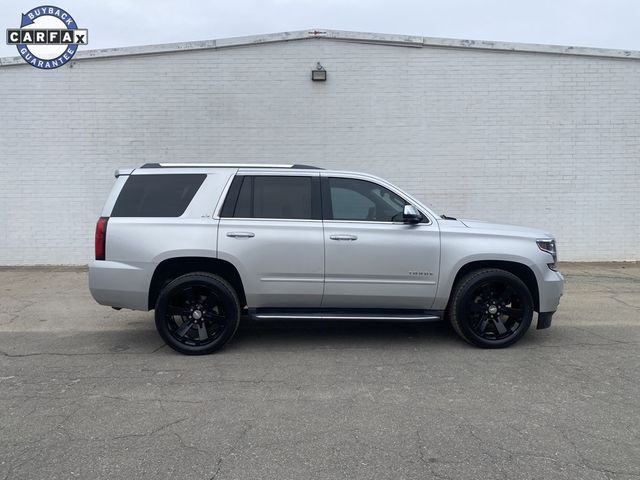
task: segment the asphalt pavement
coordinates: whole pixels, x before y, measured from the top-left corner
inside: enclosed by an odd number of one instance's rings
[[[305,479],[640,479],[640,264],[625,264],[563,264],[567,289],[550,330],[531,330],[516,346],[503,350],[481,350],[463,343],[447,324],[244,322],[233,341],[220,353],[202,357],[184,357],[167,348],[156,333],[151,312],[116,311],[95,304],[88,293],[86,270],[58,268],[0,269],[0,479]]]

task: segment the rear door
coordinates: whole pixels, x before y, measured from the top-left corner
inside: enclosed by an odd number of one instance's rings
[[[325,251],[325,290],[322,304],[323,308],[354,308],[429,309],[435,297],[439,272],[440,246],[439,228],[423,211],[424,220],[417,224],[406,224],[402,222],[403,206],[410,203],[399,194],[376,182],[347,176],[326,174],[322,178],[322,194],[324,221]]]
[[[221,210],[218,234],[218,258],[231,262],[239,270],[245,289],[249,308],[273,307],[282,308],[320,308],[323,291],[324,264],[323,227],[321,218],[320,183],[318,172],[238,173],[233,181]]]

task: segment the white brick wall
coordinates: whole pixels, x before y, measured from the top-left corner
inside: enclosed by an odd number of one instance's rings
[[[448,215],[543,227],[557,234],[562,260],[640,260],[640,60],[632,59],[432,47],[415,48],[355,43],[318,39],[224,49],[80,60],[73,67],[44,72],[25,65],[0,67],[0,260],[0,264],[85,264],[93,255],[93,228],[111,184],[114,168],[158,161],[228,161],[298,163],[366,171],[386,177]],[[319,60],[329,72],[327,83],[311,83],[310,71]]]

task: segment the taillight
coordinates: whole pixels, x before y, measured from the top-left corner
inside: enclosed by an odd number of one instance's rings
[[[100,217],[97,222],[96,226],[95,235],[95,260],[105,260],[106,240],[106,234],[108,219],[108,217]]]

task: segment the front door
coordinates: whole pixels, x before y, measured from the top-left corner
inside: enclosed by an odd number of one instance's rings
[[[322,308],[390,308],[429,309],[435,297],[439,271],[440,241],[438,226],[426,216],[422,222],[417,224],[406,224],[402,222],[402,213],[407,201],[389,189],[376,183],[355,178],[322,176],[325,253],[325,285]]]

